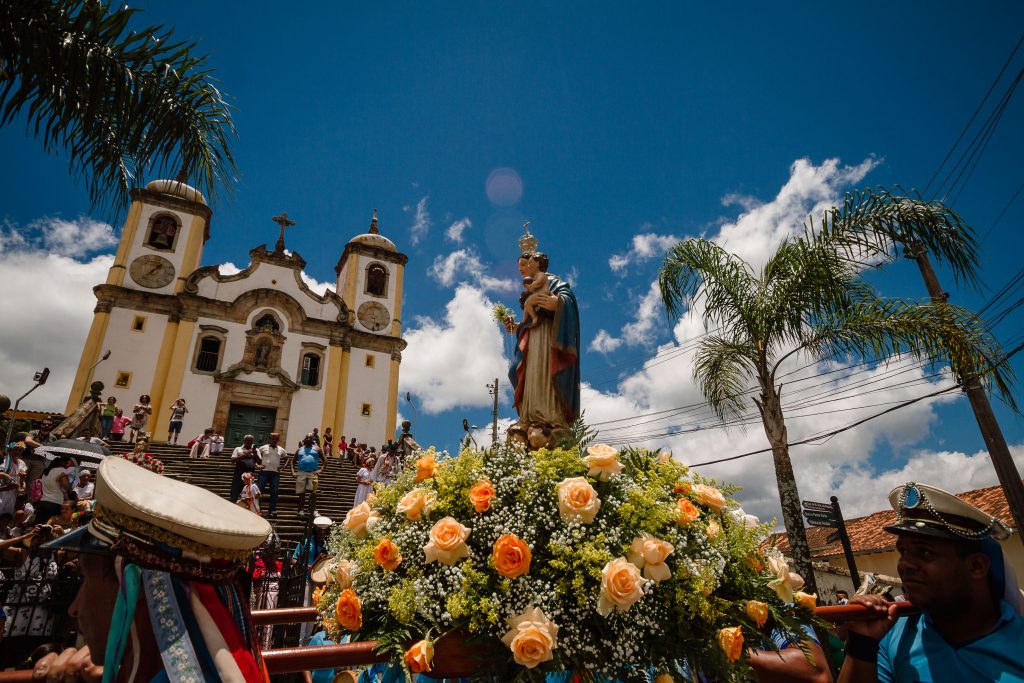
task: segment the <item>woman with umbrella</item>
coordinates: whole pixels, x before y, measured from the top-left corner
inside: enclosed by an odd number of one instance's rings
[[[76,462],[72,457],[65,455],[57,455],[47,466],[41,479],[42,487],[42,497],[35,505],[37,520],[47,520],[54,516],[60,515],[62,505],[73,487],[64,468],[76,466]]]

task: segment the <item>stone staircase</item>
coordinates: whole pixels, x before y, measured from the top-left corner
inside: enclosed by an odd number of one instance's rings
[[[206,459],[192,459],[188,457],[189,449],[182,445],[172,445],[165,443],[151,443],[149,452],[164,463],[164,475],[199,486],[228,500],[234,466],[230,461],[230,449]],[[317,511],[339,524],[353,503],[356,487],[356,467],[332,457],[324,471],[318,476],[318,489],[315,505]],[[277,519],[268,518],[285,546],[290,548],[302,539],[308,519],[309,501],[306,505],[307,515],[301,518],[297,515],[298,496],[295,492],[294,478],[286,467],[281,473]],[[119,454],[132,450],[132,444],[112,442],[110,446],[112,453]],[[269,492],[265,492],[260,501],[265,515],[269,505]]]

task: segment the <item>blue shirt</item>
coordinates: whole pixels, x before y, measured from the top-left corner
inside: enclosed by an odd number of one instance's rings
[[[296,459],[297,469],[302,472],[316,472],[319,467],[319,452],[314,446],[308,447],[300,447],[296,453]]]
[[[926,683],[951,681],[990,682],[1006,683],[1024,680],[1024,617],[1017,614],[1009,604],[1004,601],[1000,603],[1000,618],[994,630],[985,636],[958,647],[951,646],[934,627],[927,615],[918,615],[898,620],[880,643],[877,672],[878,680],[883,683]]]
[[[332,683],[334,676],[334,669],[321,669],[310,672],[313,683]],[[335,642],[329,639],[324,631],[319,631],[311,637],[308,643],[309,646],[333,645]]]

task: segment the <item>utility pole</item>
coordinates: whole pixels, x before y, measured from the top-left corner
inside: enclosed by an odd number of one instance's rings
[[[1024,539],[1021,535],[1024,530],[1024,484],[1014,463],[1003,434],[975,368],[965,368],[962,374],[963,390],[968,398],[1009,506],[1014,526],[1018,531],[1018,536],[1024,544]],[[926,250],[921,244],[907,245],[905,256],[917,262],[931,299],[936,303],[945,303],[950,296],[942,289]]]
[[[498,409],[499,387],[499,379],[495,378],[493,385],[489,384],[486,385],[490,391],[489,392],[493,397],[492,428],[492,447],[497,445],[498,439]]]

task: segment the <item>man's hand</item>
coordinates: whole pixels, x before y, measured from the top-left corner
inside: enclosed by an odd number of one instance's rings
[[[532,295],[537,297],[537,305],[549,311],[555,311],[559,300],[557,296],[550,294],[539,294]]]
[[[887,634],[897,619],[895,604],[890,605],[885,599],[878,595],[861,595],[850,599],[848,605],[860,605],[876,613],[877,618],[865,621],[851,621],[847,623],[848,630],[874,639],[879,640]]]
[[[52,683],[58,683],[79,681],[93,683],[102,680],[103,666],[93,664],[88,646],[79,649],[69,648],[60,653],[50,653],[38,661],[33,670],[33,680],[45,680]]]

